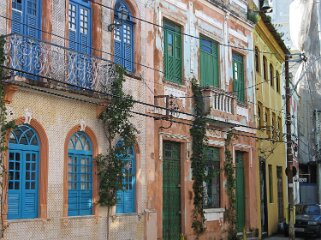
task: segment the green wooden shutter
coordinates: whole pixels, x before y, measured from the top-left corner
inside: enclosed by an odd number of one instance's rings
[[[180,84],[182,81],[182,44],[181,31],[180,27],[170,22],[166,21],[164,21],[164,60],[165,78],[166,80]]]
[[[201,86],[219,87],[218,76],[218,48],[217,44],[213,41],[202,37],[200,41],[201,61],[200,59],[201,79]]]
[[[237,152],[239,151],[235,152],[236,160],[236,203],[237,223],[237,229],[240,233],[243,229],[245,225],[245,196],[244,175],[244,165],[243,152]]]
[[[178,240],[181,232],[181,212],[180,177],[180,144],[175,142],[164,141],[163,144],[163,210],[162,214],[163,232],[163,240]]]
[[[233,52],[233,57],[232,55],[233,61],[232,60],[233,74],[233,90],[237,97],[238,101],[245,103],[245,90],[244,75],[244,71],[243,56],[239,54]]]

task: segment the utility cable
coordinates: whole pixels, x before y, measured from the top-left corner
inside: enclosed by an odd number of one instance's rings
[[[41,92],[66,98],[77,100],[94,104],[98,104],[96,102],[64,95],[62,94],[55,93],[42,89],[35,87],[30,86],[32,85],[25,85],[19,84],[16,82],[10,82],[13,84],[21,86],[27,88],[37,90]],[[22,70],[16,69],[11,68],[0,64],[0,68],[1,67],[24,74],[32,75],[36,77],[42,77],[48,80],[56,81],[56,82],[65,84],[75,88],[79,88],[85,90],[87,90],[76,85],[75,85],[63,82],[50,78],[27,72]],[[192,124],[181,121],[170,119],[164,119],[163,117],[159,117],[146,114],[144,114],[157,120],[163,120],[175,123],[188,125],[189,126],[194,126],[196,125]],[[242,134],[236,133],[236,135],[241,136],[253,138],[261,140],[272,141],[274,141],[274,139],[268,138],[262,138],[250,135],[252,133],[246,134]],[[164,108],[150,104],[139,102],[141,101],[133,100],[133,102],[138,103],[140,103],[146,106],[152,106],[156,108],[167,109],[168,108]],[[219,129],[212,127],[208,127],[207,125],[207,129],[211,129],[225,133],[226,133],[230,130],[225,130]],[[107,97],[111,97],[120,98],[120,96],[116,96],[109,93],[101,93],[103,94]],[[240,125],[236,124],[233,128],[237,127],[241,127],[243,125]],[[208,120],[215,121],[219,122],[221,121],[210,119]],[[186,113],[183,114],[194,116],[195,117],[194,115]],[[249,128],[251,128],[247,126],[243,127]]]

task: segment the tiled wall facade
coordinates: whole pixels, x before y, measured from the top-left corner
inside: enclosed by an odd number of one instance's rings
[[[7,104],[10,119],[22,119],[26,112],[31,113],[33,118],[42,126],[49,141],[48,172],[48,184],[47,189],[48,193],[47,218],[41,219],[13,220],[5,221],[7,226],[2,239],[107,239],[107,208],[97,206],[97,213],[92,216],[70,217],[64,216],[64,201],[63,197],[64,187],[64,146],[68,132],[82,122],[93,131],[98,143],[98,153],[105,153],[106,138],[103,133],[102,124],[97,115],[97,105],[85,101],[91,99],[86,97],[84,102],[56,96],[52,93],[43,93],[20,86],[14,94],[11,102]],[[149,139],[153,138],[153,120],[134,113],[131,120],[138,129],[136,151],[136,211],[131,214],[116,215],[114,207],[111,212],[109,239],[155,239],[152,232],[146,232],[145,226],[155,229],[155,211],[147,209],[147,198],[146,173],[148,169],[147,161],[152,157],[153,142]],[[63,47],[68,47],[68,34],[66,21],[68,1],[54,0],[43,2],[42,31],[42,39]],[[93,32],[93,54],[113,61],[113,33],[107,32],[107,26],[113,22],[113,11],[103,6],[113,7],[116,1],[98,1],[101,5],[92,3],[93,10],[96,14],[93,19],[95,28]],[[153,103],[152,91],[153,85],[152,77],[153,72],[137,64],[132,75],[126,76],[125,91],[132,95],[134,99],[144,102]],[[137,52],[135,61],[152,67],[152,51],[147,51],[150,47],[146,43],[153,44],[147,38],[150,34],[151,27],[145,26],[144,31],[140,34],[140,23],[135,24],[135,46],[144,46],[135,52]],[[0,2],[0,34],[10,33],[11,23],[11,0],[6,0]],[[147,19],[152,17],[151,8],[145,1],[130,1],[130,7],[137,17],[143,16]],[[136,103],[132,111],[145,113],[151,110],[144,105]],[[83,98],[67,93],[61,94],[70,97]]]

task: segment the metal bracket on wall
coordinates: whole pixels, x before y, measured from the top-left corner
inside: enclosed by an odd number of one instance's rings
[[[179,110],[179,108],[174,102],[172,99],[173,99],[173,96],[171,95],[159,95],[154,97],[156,99],[161,98],[165,98],[165,108],[162,108],[161,109],[166,111],[165,116],[166,117],[162,117],[158,120],[161,120],[170,121],[170,125],[166,127],[162,126],[161,125],[160,129],[167,129],[171,128],[171,127],[173,123],[173,114]]]

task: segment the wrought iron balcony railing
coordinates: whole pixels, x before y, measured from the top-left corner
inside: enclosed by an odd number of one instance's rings
[[[27,36],[16,34],[5,35],[5,44],[4,48],[5,60],[4,64],[7,69],[16,76],[20,76],[35,81],[41,81],[41,79],[48,79],[70,86],[74,89],[85,89],[103,92],[109,92],[111,84],[116,76],[115,68],[115,64],[108,60],[74,51],[70,49],[54,44],[35,39]]]

